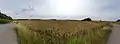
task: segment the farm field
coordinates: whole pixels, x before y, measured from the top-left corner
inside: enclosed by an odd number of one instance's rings
[[[19,41],[20,44],[106,44],[108,37],[111,32],[111,29],[112,25],[110,23],[106,22],[90,21],[76,21],[60,20],[18,20],[17,22],[21,23],[19,24],[17,24],[17,26],[16,31],[18,35]]]

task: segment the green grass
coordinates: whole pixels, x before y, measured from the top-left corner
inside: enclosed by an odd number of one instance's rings
[[[59,29],[54,30],[46,29],[42,30],[44,29],[40,30],[34,30],[26,26],[21,24],[17,24],[15,30],[18,36],[19,44],[108,44],[106,43],[108,39],[108,35],[109,36],[111,32],[111,28],[109,28],[113,26],[108,23],[105,23],[105,24],[99,27],[94,28],[87,30],[82,29],[76,32],[70,32],[62,33],[64,34],[59,33]]]
[[[11,20],[4,19],[0,19],[0,24],[3,24],[11,22]]]

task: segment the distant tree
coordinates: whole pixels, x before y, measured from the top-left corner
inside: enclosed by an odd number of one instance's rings
[[[120,19],[119,19],[115,22],[120,22]]]
[[[92,21],[91,18],[86,18],[82,20],[80,21]]]
[[[57,20],[55,19],[49,19],[52,20]]]

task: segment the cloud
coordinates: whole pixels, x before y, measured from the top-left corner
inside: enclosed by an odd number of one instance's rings
[[[88,17],[88,16],[93,18],[95,19],[110,20],[114,20],[118,18],[119,18],[120,14],[119,16],[120,12],[119,13],[120,9],[120,0],[1,0],[0,3],[0,5],[1,11],[15,18],[30,18],[27,16],[32,16],[32,18],[51,18],[49,17],[54,18],[58,18],[59,15],[59,18],[65,18],[63,17],[71,18],[75,18],[79,19],[80,17],[84,18],[82,17]],[[35,9],[34,10],[25,12],[21,12],[22,9],[29,9],[29,4],[33,6],[31,7]],[[17,15],[14,13],[22,13],[18,15]]]

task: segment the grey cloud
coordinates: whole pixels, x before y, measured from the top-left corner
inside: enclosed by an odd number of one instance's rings
[[[9,15],[10,15],[15,18],[30,18],[27,16],[32,16],[32,18],[51,18],[55,17],[53,18],[58,18],[59,15],[59,18],[65,18],[63,17],[71,18],[75,18],[77,19],[87,17],[92,17],[94,19],[110,20],[115,20],[119,18],[120,18],[120,14],[119,16],[120,12],[119,13],[120,9],[120,2],[119,4],[120,0],[88,0],[91,1],[90,6],[84,8],[81,10],[85,10],[83,11],[78,10],[80,9],[81,7],[79,6],[77,7],[73,9],[75,9],[77,10],[75,11],[75,14],[71,15],[73,14],[69,15],[60,15],[62,14],[55,15],[57,14],[56,7],[53,6],[57,6],[54,4],[56,4],[54,0],[2,0],[0,3],[0,7],[2,12],[4,12]],[[29,4],[33,6],[32,7],[35,9],[33,11],[23,12],[19,15],[14,14],[18,12],[18,13],[22,11],[22,9],[27,9],[29,8]],[[50,1],[52,1],[55,3],[50,3],[54,5],[49,5]],[[78,9],[77,9],[76,8],[78,8],[80,8]],[[53,14],[54,12],[54,16]]]

